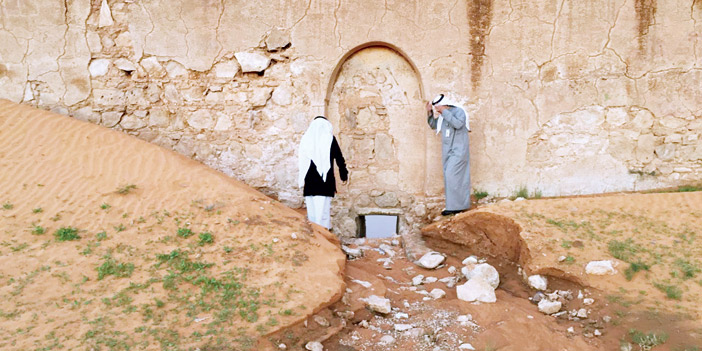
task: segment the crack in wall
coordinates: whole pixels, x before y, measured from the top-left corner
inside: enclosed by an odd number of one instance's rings
[[[456,0],[451,7],[448,12],[448,20],[449,24],[455,28],[458,32],[459,36],[463,37],[462,36],[462,32],[459,26],[458,26],[454,23],[453,22],[452,18],[452,14],[458,3],[458,0]]]
[[[470,29],[470,46],[471,60],[470,64],[471,68],[471,80],[473,92],[477,91],[480,85],[482,70],[485,54],[485,45],[488,29],[489,29],[492,15],[493,0],[470,0],[468,7],[468,18]]]
[[[297,20],[295,22],[290,28],[290,30],[294,29],[303,19],[307,17],[308,13],[311,8],[311,4],[312,0],[308,0],[308,3],[303,15]]]
[[[551,61],[554,59],[554,45],[556,33],[557,31],[558,21],[561,15],[561,13],[564,7],[565,1],[566,0],[561,0],[560,6],[558,8],[556,14],[556,16],[553,22],[553,30],[550,43],[550,48],[551,52],[549,56]]]
[[[61,68],[61,61],[67,52],[68,40],[69,23],[68,14],[68,0],[64,0],[63,3],[64,9],[64,13],[63,13],[65,25],[66,27],[64,31],[63,38],[63,52],[58,56],[57,61],[57,72],[61,78],[63,83],[64,91],[62,97],[62,101],[65,101],[68,90],[66,87],[66,77],[64,77],[63,71]]]
[[[602,49],[603,53],[608,47],[611,42],[611,35],[619,20],[619,17],[622,11],[626,4],[625,0],[617,11],[616,11],[614,20],[608,31],[607,36],[607,40],[604,45]]]
[[[639,51],[643,54],[646,48],[646,37],[649,32],[650,26],[654,24],[657,7],[657,0],[635,0],[635,8],[637,20],[637,24]]]
[[[339,9],[340,11],[341,5],[341,0],[338,0],[338,2],[336,8],[335,8],[333,13],[335,22],[334,25],[333,31],[334,35],[338,38],[337,41],[337,47],[341,48],[341,34],[339,30],[338,29],[338,20],[339,22],[338,13]]]
[[[219,32],[221,24],[221,21],[225,11],[225,0],[220,0],[221,11],[220,12],[215,30],[215,39],[219,45],[220,47],[215,57],[215,61],[219,60],[222,56],[221,57],[223,50],[224,52],[224,44],[223,46],[220,40],[219,33]],[[213,65],[214,67],[214,63],[213,61]]]

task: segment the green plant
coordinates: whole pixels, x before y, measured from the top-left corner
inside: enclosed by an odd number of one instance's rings
[[[475,196],[477,200],[480,200],[489,196],[489,195],[487,191],[477,190],[474,192],[474,196]]]
[[[5,202],[3,205],[3,209],[8,210],[9,210],[13,209],[14,205],[13,204],[9,202]]]
[[[32,212],[35,213],[39,213],[43,212],[43,209],[40,207],[32,209]]]
[[[199,234],[199,239],[198,243],[201,247],[202,246],[206,244],[210,244],[213,243],[213,236],[211,233],[207,232],[204,232]]]
[[[118,188],[116,191],[118,194],[125,195],[131,192],[131,190],[136,189],[137,187],[136,185],[132,184],[128,184]]]
[[[191,229],[184,227],[178,228],[177,235],[183,238],[187,238],[193,235],[194,234]]]
[[[125,224],[119,224],[118,226],[114,226],[115,231],[117,232],[121,232],[125,230],[126,230],[126,226],[123,225]]]
[[[564,261],[565,262],[569,264],[571,264],[575,262],[575,260],[573,256],[569,255],[567,256],[566,257]]]
[[[628,238],[624,241],[611,240],[608,244],[608,248],[610,253],[614,257],[623,261],[628,262],[632,259],[641,248],[636,244],[635,244],[631,238]]]
[[[99,241],[105,240],[107,237],[107,235],[105,231],[103,231],[96,234],[96,239]]]
[[[570,249],[572,246],[572,241],[568,240],[563,240],[561,243],[561,247],[568,249]]]
[[[684,186],[679,186],[677,190],[679,192],[691,192],[702,191],[702,186],[686,185]]]
[[[528,190],[526,186],[522,186],[515,192],[513,197],[516,198],[525,198],[525,199],[529,198],[529,194]]]
[[[664,332],[658,332],[660,333],[653,332],[645,333],[635,329],[629,329],[629,335],[633,343],[637,344],[641,349],[645,349],[647,350],[655,346],[661,345],[667,341],[668,335]]]
[[[54,235],[58,241],[69,241],[76,240],[82,238],[78,235],[78,231],[76,228],[70,227],[60,227],[54,234]]]
[[[98,276],[98,280],[102,280],[105,276],[109,275],[113,275],[117,277],[130,277],[134,269],[134,265],[131,263],[117,263],[111,256],[107,255],[103,257],[105,261],[102,265],[97,268]]]
[[[109,210],[107,209],[111,208],[111,205],[110,205],[106,203],[102,203],[100,206],[100,208],[104,210]]]
[[[660,283],[654,283],[654,286],[661,291],[665,293],[668,298],[677,300],[681,300],[682,296],[682,291],[679,287],[672,285],[668,285]]]
[[[686,280],[695,277],[695,275],[701,271],[698,267],[686,260],[681,259],[677,259],[674,263],[679,268],[681,273],[682,273],[682,278]]]
[[[629,267],[624,271],[626,279],[630,281],[632,279],[636,272],[643,270],[649,271],[650,267],[650,266],[640,261],[632,263],[631,263]]]
[[[32,230],[31,233],[35,235],[40,235],[45,233],[46,229],[46,228],[43,227],[38,225],[35,225]]]

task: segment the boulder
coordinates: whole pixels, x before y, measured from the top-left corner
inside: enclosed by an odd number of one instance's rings
[[[387,314],[391,311],[391,307],[390,300],[376,295],[370,295],[369,297],[361,300],[366,303],[366,305],[371,311],[383,314]]]
[[[492,303],[496,302],[496,297],[494,288],[481,277],[474,277],[467,282],[467,283],[457,286],[457,296],[460,300],[470,302],[479,302]]]
[[[539,300],[538,307],[539,311],[543,313],[548,315],[553,314],[557,312],[561,309],[562,305],[563,304],[559,301],[553,301],[549,299],[543,299]]]
[[[610,275],[615,273],[612,262],[608,260],[604,260],[600,261],[593,261],[589,262],[586,266],[586,273],[594,275],[605,275],[609,274]]]
[[[429,294],[433,299],[439,299],[445,296],[446,294],[447,293],[443,290],[438,288],[436,288],[432,290],[431,291]]]
[[[468,281],[474,277],[479,277],[492,286],[493,289],[496,289],[499,285],[499,274],[496,269],[492,266],[486,263],[482,263],[472,267],[470,266],[462,268],[462,272]]]
[[[440,265],[445,260],[445,256],[443,254],[436,252],[429,252],[425,254],[415,263],[421,267],[428,269],[433,269]]]
[[[324,350],[323,346],[320,342],[314,341],[310,342],[309,342],[305,345],[305,349],[311,351],[322,351]]]
[[[548,283],[547,278],[540,275],[532,275],[528,277],[528,282],[531,287],[537,290],[541,290],[542,291],[546,290],[547,288]]]

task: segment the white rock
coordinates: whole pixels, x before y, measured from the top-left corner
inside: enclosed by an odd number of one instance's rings
[[[106,59],[95,59],[90,62],[89,67],[89,71],[91,76],[94,77],[104,76],[108,72],[110,63],[110,61]]]
[[[538,290],[543,291],[547,289],[547,285],[548,283],[547,278],[540,275],[533,275],[528,277],[528,281],[530,286],[535,289]]]
[[[215,77],[225,79],[231,79],[235,77],[238,72],[240,68],[239,64],[234,61],[226,61],[215,64],[214,69]]]
[[[412,329],[413,327],[413,325],[409,324],[395,324],[394,326],[394,330],[400,332]]]
[[[392,258],[393,257],[395,256],[395,253],[391,246],[390,246],[386,244],[381,244],[379,247],[380,250]]]
[[[478,260],[476,256],[470,256],[468,257],[462,261],[462,263],[463,265],[476,264],[478,263]]]
[[[445,259],[445,257],[443,254],[436,252],[428,252],[421,257],[416,263],[418,266],[428,269],[433,269],[440,265]]]
[[[539,311],[545,314],[553,314],[557,312],[561,309],[562,305],[560,301],[552,301],[548,299],[541,299],[543,300],[539,301],[538,306]]]
[[[439,278],[428,276],[430,277],[425,277],[423,282],[426,284],[429,283],[433,283],[439,280],[437,279]]]
[[[417,286],[422,284],[424,279],[424,276],[420,274],[412,278],[412,285],[413,285]]]
[[[107,2],[107,0],[102,0],[99,15],[98,27],[105,27],[110,26],[114,24],[114,21],[112,17],[111,11]]]
[[[562,255],[560,256],[559,256],[557,260],[559,261],[557,262],[562,262],[566,260],[567,257]]]
[[[320,342],[314,341],[313,342],[309,342],[305,345],[305,349],[311,351],[322,351],[324,350],[323,346]]]
[[[157,58],[152,56],[141,60],[140,64],[144,69],[150,76],[158,77],[162,77],[165,73],[163,66],[160,63]]]
[[[282,49],[290,44],[290,36],[287,32],[282,29],[278,28],[274,28],[269,35],[265,38],[266,49],[269,51],[276,51]]]
[[[493,290],[499,286],[499,274],[496,269],[492,266],[486,263],[481,263],[472,268],[468,267],[463,267],[468,269],[461,269],[468,281],[474,277],[479,277],[492,286]]]
[[[580,318],[586,318],[588,317],[588,313],[586,309],[582,308],[578,310],[576,316]]]
[[[515,202],[522,201],[523,201],[526,199],[522,197],[516,197],[518,198],[514,199]]]
[[[448,267],[448,273],[451,274],[455,274],[457,271],[456,267],[452,266]]]
[[[446,294],[447,293],[443,290],[438,288],[435,288],[429,293],[432,298],[435,299],[439,299],[445,296]]]
[[[375,312],[386,314],[391,311],[391,307],[390,300],[376,295],[370,295],[369,297],[361,300],[361,301],[365,302],[368,308]]]
[[[610,275],[615,273],[612,262],[608,260],[601,261],[593,261],[589,262],[586,266],[586,273],[594,275],[605,275],[609,274]]]
[[[346,254],[348,256],[352,258],[359,258],[363,256],[363,252],[361,249],[357,248],[349,248],[348,246],[342,245],[342,249]]]
[[[165,67],[169,77],[174,78],[185,76],[188,74],[188,70],[181,64],[179,62],[173,61],[169,61],[166,65],[166,67]]]
[[[583,300],[583,304],[586,305],[590,305],[594,303],[594,299],[590,298],[586,298]]]
[[[601,336],[602,334],[600,330],[596,329],[595,328],[594,335],[597,336]]]
[[[569,334],[573,334],[575,333],[574,326],[573,328],[572,326],[568,328],[567,331]]]
[[[447,277],[439,279],[439,281],[446,284],[448,288],[451,288],[455,286],[457,282],[457,278],[455,277]]]
[[[463,343],[457,348],[460,350],[477,350],[469,343]]]
[[[457,286],[457,296],[460,300],[470,302],[478,301],[479,302],[492,303],[496,302],[495,289],[481,277],[474,277],[464,284]]]
[[[409,318],[409,315],[407,313],[401,312],[399,312],[394,315],[394,318],[399,319],[404,319]]]
[[[365,288],[369,288],[373,285],[370,282],[353,279],[353,280],[350,281],[353,282],[362,286]]]
[[[287,347],[286,344],[281,343],[281,344],[278,345],[278,347],[280,350],[284,350],[288,348]]]
[[[136,65],[130,61],[126,59],[122,58],[115,60],[114,64],[116,67],[123,71],[131,72],[132,71],[136,71],[137,69]]]
[[[395,342],[395,338],[389,335],[383,335],[385,336],[381,337],[379,343],[382,345],[387,345],[391,344]]]
[[[606,315],[602,317],[603,322],[608,323],[610,323],[612,319],[610,316],[609,316]]]
[[[291,233],[291,238],[294,240],[296,240],[298,237],[296,233]]]
[[[330,326],[330,322],[324,317],[323,316],[315,315],[314,317],[313,315],[313,320],[318,324],[323,327],[327,327]]]
[[[258,53],[242,52],[237,52],[235,56],[241,68],[243,73],[250,72],[260,72],[265,70],[270,64],[270,58],[264,55]]]

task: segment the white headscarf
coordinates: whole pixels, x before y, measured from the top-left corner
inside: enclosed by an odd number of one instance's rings
[[[321,117],[317,117],[312,122],[302,137],[300,143],[298,153],[298,164],[299,168],[298,183],[299,187],[303,187],[305,177],[310,166],[310,161],[313,161],[318,171],[324,182],[331,166],[330,159],[330,151],[333,138],[333,127],[329,121]]]
[[[469,118],[468,114],[464,108],[458,103],[453,100],[447,96],[443,94],[439,94],[439,95],[435,97],[432,101],[432,105],[435,106],[439,105],[440,106],[452,106],[461,109],[464,113],[466,117],[466,127],[470,132],[469,122]],[[437,135],[441,131],[441,127],[443,120],[443,118],[440,113],[438,120],[437,129]]]

